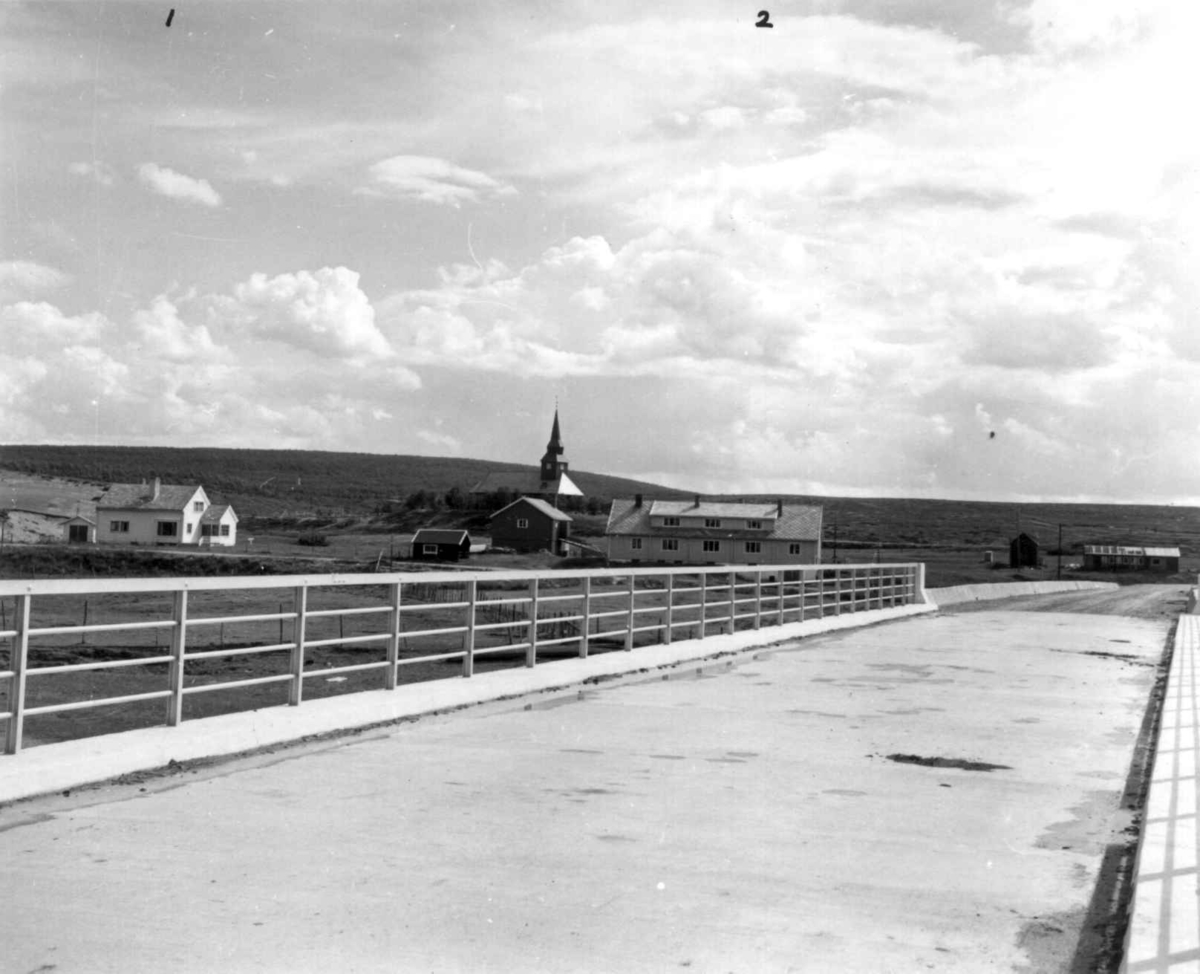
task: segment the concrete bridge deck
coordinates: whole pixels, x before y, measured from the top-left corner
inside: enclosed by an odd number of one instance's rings
[[[816,637],[682,673],[491,705],[321,744],[0,807],[0,861],[4,861],[0,967],[18,972],[261,971],[1038,971],[1112,969],[1120,954],[1105,906],[1113,851],[1128,848],[1125,786],[1170,621],[1107,616],[987,611],[936,615]]]

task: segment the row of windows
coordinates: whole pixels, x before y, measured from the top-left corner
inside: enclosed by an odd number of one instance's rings
[[[660,539],[660,547],[662,551],[679,551],[679,539]],[[722,548],[722,542],[718,540],[703,540],[703,552],[720,552]],[[762,550],[760,541],[745,541],[743,550],[747,554],[759,554]],[[788,544],[788,555],[802,555],[802,544],[793,542]],[[643,538],[635,537],[630,540],[631,550],[638,551],[643,550]]]
[[[662,526],[667,527],[680,527],[680,518],[673,516],[664,516],[662,519]],[[722,519],[718,518],[705,518],[705,522],[704,526],[707,528],[718,528],[722,527]],[[763,521],[756,519],[750,519],[745,522],[746,529],[762,529],[763,525]]]
[[[156,536],[161,537],[176,537],[178,533],[178,523],[169,521],[158,521],[156,525]],[[230,525],[226,524],[218,525],[201,525],[201,536],[209,537],[219,534],[219,536],[226,537],[230,536]],[[109,532],[115,534],[130,533],[130,522],[126,520],[111,520],[109,524]],[[189,523],[186,528],[189,535],[193,530],[193,524]]]

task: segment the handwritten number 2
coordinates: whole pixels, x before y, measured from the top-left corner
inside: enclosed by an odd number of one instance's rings
[[[758,12],[758,19],[755,25],[758,28],[773,28],[774,26],[769,19],[769,11],[763,10]]]

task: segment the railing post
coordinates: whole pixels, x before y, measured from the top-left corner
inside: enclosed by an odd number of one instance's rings
[[[664,644],[670,645],[672,641],[674,616],[675,574],[671,573],[667,577],[666,595],[667,599],[665,623],[665,627],[663,639]]]
[[[756,630],[761,629],[762,619],[762,572],[760,570],[755,572],[755,613],[753,627]]]
[[[777,613],[778,625],[782,627],[785,623],[785,617],[786,571],[780,570],[778,578],[777,592],[778,596]],[[803,622],[804,610],[804,594],[803,570],[798,573],[801,586],[800,619]]]
[[[729,572],[728,587],[728,591],[729,613],[727,634],[733,634],[736,630],[736,611],[737,605],[736,580],[736,571]]]
[[[929,601],[926,594],[925,581],[926,567],[924,562],[917,564],[916,569],[915,590],[913,594],[913,602],[917,602],[923,604]]]
[[[399,580],[389,586],[390,594],[389,633],[386,651],[388,664],[385,673],[384,688],[388,690],[396,689],[397,681],[400,639],[402,584]]]
[[[581,637],[579,651],[579,658],[587,658],[589,650],[589,641],[591,610],[592,579],[589,575],[584,577],[583,584],[582,606]]]
[[[466,620],[467,628],[464,634],[463,648],[464,652],[462,668],[462,676],[467,679],[473,675],[476,629],[477,579],[469,579],[466,584],[466,588],[468,604],[466,608],[467,614]]]
[[[530,597],[530,621],[528,633],[528,646],[526,652],[526,667],[533,667],[536,662],[536,653],[538,622],[539,579],[535,577],[531,582]]]
[[[703,569],[699,569],[699,588],[700,592],[699,603],[699,624],[698,639],[704,639],[705,635],[707,616],[706,604],[707,600],[707,572]]]
[[[632,651],[633,647],[634,635],[636,590],[636,577],[631,570],[629,577],[629,601],[627,615],[627,624],[625,640],[625,651]]]
[[[172,694],[167,699],[166,726],[176,726],[182,722],[182,712],[186,641],[188,591],[185,589],[175,592],[173,602],[173,617],[174,627],[172,631],[170,652],[172,657],[168,670],[168,688]]]
[[[26,689],[26,677],[31,595],[17,596],[14,623],[15,635],[12,642],[10,668],[14,675],[9,678],[9,710],[11,715],[8,720],[5,743],[5,753],[11,755],[18,754],[22,744]]]
[[[307,605],[307,585],[299,585],[294,590],[294,608],[295,616],[293,636],[293,646],[291,652],[291,671],[292,679],[289,685],[289,706],[299,706],[303,696],[303,685],[305,661],[305,640]]]

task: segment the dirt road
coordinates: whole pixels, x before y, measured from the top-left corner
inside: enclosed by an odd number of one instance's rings
[[[1176,584],[1164,585],[1145,584],[1124,586],[1115,591],[1108,590],[1068,592],[1050,595],[1027,596],[1008,599],[961,603],[944,607],[941,611],[951,613],[993,611],[1074,612],[1078,613],[1123,616],[1145,619],[1157,619],[1182,613],[1190,586]]]

